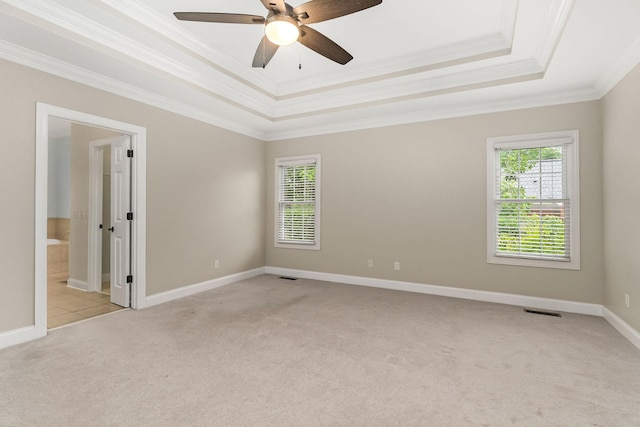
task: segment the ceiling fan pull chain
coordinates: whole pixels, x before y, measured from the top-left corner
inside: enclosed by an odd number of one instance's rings
[[[300,45],[298,46],[299,50],[299,65],[298,67],[300,71],[302,68],[302,63],[301,65],[302,59],[302,46]]]

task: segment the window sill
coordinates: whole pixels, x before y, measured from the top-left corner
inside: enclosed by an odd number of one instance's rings
[[[275,248],[291,249],[312,250],[320,250],[320,245],[319,243],[313,244],[304,244],[284,243],[280,243],[276,242],[274,245]]]
[[[543,268],[574,270],[580,270],[580,264],[579,260],[561,261],[523,258],[513,257],[509,257],[489,255],[487,259],[487,263],[492,264],[519,266]]]

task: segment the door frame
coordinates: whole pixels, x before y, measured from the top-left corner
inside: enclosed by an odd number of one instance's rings
[[[34,321],[36,337],[46,336],[47,332],[47,211],[48,185],[48,118],[57,118],[84,125],[102,128],[131,136],[131,148],[134,152],[131,176],[131,208],[135,215],[132,226],[131,243],[131,271],[134,278],[131,291],[131,307],[137,309],[145,306],[146,292],[146,128],[139,126],[77,111],[38,102],[36,106],[35,211],[35,317]]]
[[[89,142],[89,187],[88,248],[88,265],[87,290],[90,292],[97,292],[102,290],[102,285],[104,273],[102,270],[102,230],[98,227],[103,220],[99,220],[102,214],[103,198],[103,169],[104,147],[109,146],[111,137]]]

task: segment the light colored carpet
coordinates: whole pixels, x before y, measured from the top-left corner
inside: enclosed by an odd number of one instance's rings
[[[263,276],[142,311],[127,311],[52,331],[46,338],[0,351],[0,425],[5,426],[180,426],[309,426],[318,425],[379,426],[640,426],[640,353],[601,318],[568,314],[558,318],[527,314],[517,307],[306,280],[288,281],[272,276]]]

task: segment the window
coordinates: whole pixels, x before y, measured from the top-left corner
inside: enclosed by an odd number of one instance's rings
[[[275,195],[276,208],[275,217],[275,246],[286,248],[313,249],[320,250],[320,155],[308,155],[310,156],[290,157],[276,159],[276,172]]]
[[[493,138],[487,140],[488,199],[487,203],[488,239],[488,262],[491,263],[580,270],[579,247],[579,234],[578,131],[566,131],[540,134]]]

